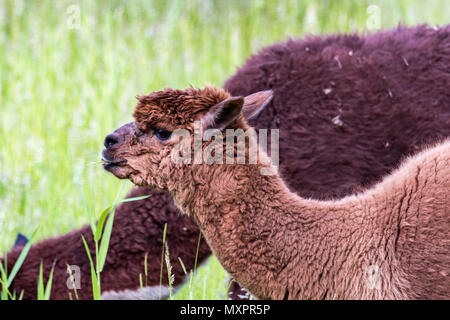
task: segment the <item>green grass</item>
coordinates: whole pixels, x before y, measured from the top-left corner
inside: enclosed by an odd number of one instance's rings
[[[117,1],[34,1],[0,0],[0,252],[4,252],[11,246],[18,231],[30,235],[39,225],[36,240],[65,233],[89,222],[78,184],[84,189],[86,205],[90,212],[100,212],[112,203],[121,183],[97,163],[104,136],[120,125],[130,121],[136,94],[143,94],[166,87],[184,88],[190,85],[201,87],[208,83],[220,86],[250,54],[271,43],[303,35],[367,30],[371,3],[379,6],[380,28],[394,27],[400,22],[409,25],[426,22],[432,25],[450,23],[450,12],[447,0],[313,1],[217,1]],[[183,288],[174,298],[224,298],[226,289],[225,272],[213,257],[192,277],[191,286]],[[69,28],[75,23],[77,10],[80,14],[79,28]],[[126,181],[125,190],[132,186]]]

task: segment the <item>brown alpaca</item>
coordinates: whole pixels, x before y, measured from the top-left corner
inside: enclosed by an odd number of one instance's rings
[[[115,132],[116,142],[103,151],[105,169],[122,179],[129,179],[137,185],[169,191],[181,211],[193,217],[200,227],[214,253],[227,271],[257,298],[270,299],[450,299],[450,240],[448,236],[450,227],[450,140],[411,158],[381,182],[365,192],[335,201],[322,201],[301,198],[289,190],[263,152],[256,164],[205,164],[187,164],[173,161],[173,150],[181,141],[172,131],[182,128],[194,133],[194,121],[200,121],[203,132],[209,129],[250,129],[246,121],[261,110],[271,96],[268,91],[245,97],[230,97],[226,91],[208,87],[202,90],[188,89],[184,91],[169,89],[140,97],[134,115],[136,122],[125,125]],[[250,151],[245,141],[238,140],[234,145],[235,151],[244,145],[248,157]],[[269,169],[275,174],[261,175],[261,169]],[[212,144],[203,141],[203,150]]]

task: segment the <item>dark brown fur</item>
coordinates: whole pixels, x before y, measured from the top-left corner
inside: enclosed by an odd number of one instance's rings
[[[402,27],[362,37],[355,35],[335,35],[324,37],[312,37],[301,40],[293,40],[266,48],[248,60],[244,66],[223,85],[234,95],[244,96],[262,90],[271,89],[275,92],[271,105],[252,123],[261,128],[280,128],[280,157],[282,177],[293,190],[305,197],[325,199],[347,195],[363,186],[371,185],[398,165],[402,158],[418,150],[425,145],[450,135],[450,25],[437,29],[426,26],[410,28]]]
[[[198,229],[189,218],[180,216],[176,209],[170,196],[166,193],[151,192],[147,189],[141,188],[136,188],[129,193],[128,197],[134,197],[151,194],[151,198],[121,204],[116,210],[114,225],[110,243],[110,247],[104,269],[101,275],[102,293],[110,291],[135,290],[139,288],[139,274],[142,274],[144,286],[145,285],[144,266],[144,257],[148,254],[148,286],[159,286],[160,278],[163,230],[167,222],[167,239],[174,278],[174,287],[179,285],[185,281],[185,274],[177,258],[180,257],[188,270],[194,269],[195,258],[199,233]],[[86,226],[62,236],[50,238],[33,245],[21,269],[14,280],[10,290],[15,290],[18,294],[24,289],[24,299],[36,299],[37,293],[37,284],[40,261],[44,262],[44,275],[48,276],[53,262],[56,261],[51,299],[69,299],[69,292],[75,297],[74,291],[67,288],[66,283],[69,276],[66,265],[79,265],[81,273],[81,289],[77,290],[79,299],[92,299],[92,290],[89,261],[81,239],[82,234],[85,238],[90,248],[92,257],[95,257],[94,244],[90,227]],[[198,258],[198,264],[202,263],[211,253],[205,241],[201,241]],[[8,254],[8,270],[11,270],[22,248],[16,248]],[[167,285],[168,280],[165,260],[163,266],[163,285]]]

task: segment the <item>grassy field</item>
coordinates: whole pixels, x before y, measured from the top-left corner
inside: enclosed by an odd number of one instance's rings
[[[320,34],[395,27],[400,23],[410,25],[425,23],[442,25],[450,22],[450,12],[447,0],[313,1],[235,1],[151,1],[145,0],[117,1],[18,1],[0,0],[0,253],[11,246],[18,231],[29,235],[38,227],[36,240],[65,233],[89,222],[79,186],[83,188],[90,211],[99,213],[112,203],[122,183],[126,183],[122,197],[131,186],[130,182],[121,182],[103,170],[98,162],[104,136],[130,120],[136,96],[166,87],[184,88],[190,85],[201,87],[208,83],[219,86],[253,53],[267,44],[307,34]],[[175,295],[175,299],[220,299],[225,297],[225,273],[214,257],[192,278],[192,288],[186,287]]]

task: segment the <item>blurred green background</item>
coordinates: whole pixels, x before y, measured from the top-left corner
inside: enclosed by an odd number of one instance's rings
[[[65,233],[89,222],[77,182],[82,185],[89,208],[98,213],[111,204],[121,185],[125,183],[123,197],[132,185],[128,182],[121,182],[103,170],[98,162],[104,136],[130,120],[136,96],[167,87],[184,88],[190,85],[201,87],[208,83],[220,86],[250,55],[266,45],[292,37],[314,34],[373,30],[395,27],[400,23],[408,25],[428,23],[432,26],[450,23],[449,0],[311,1],[305,0],[279,1],[268,0],[242,1],[152,1],[146,0],[114,1],[34,1],[0,0],[0,252],[7,250],[12,244],[18,231],[29,235],[39,226],[36,240]],[[191,287],[182,289],[174,298],[225,299],[226,275],[215,258],[211,258],[193,279]]]

